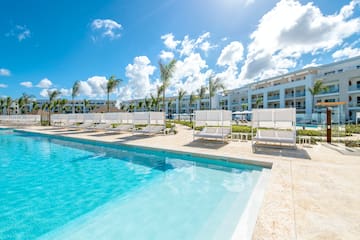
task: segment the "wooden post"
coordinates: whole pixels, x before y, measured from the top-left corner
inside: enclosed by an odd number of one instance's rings
[[[326,109],[326,120],[327,136],[327,143],[331,143],[331,110],[328,106]]]

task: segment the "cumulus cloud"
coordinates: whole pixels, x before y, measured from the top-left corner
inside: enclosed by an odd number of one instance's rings
[[[46,89],[50,88],[53,84],[52,83],[49,79],[45,78],[41,80],[36,86],[37,87]]]
[[[8,85],[0,83],[0,88],[7,88],[8,86]]]
[[[239,61],[243,59],[243,53],[244,49],[243,45],[239,42],[238,41],[234,41],[232,42],[222,49],[221,53],[217,61],[217,65],[224,66],[230,66],[235,67],[238,63]]]
[[[189,56],[193,53],[198,49],[202,50],[205,54],[206,53],[211,49],[216,47],[216,45],[212,45],[208,40],[210,38],[210,34],[209,32],[205,32],[197,38],[192,39],[189,35],[185,35],[183,39],[184,40],[175,40],[175,36],[171,33],[161,36],[161,38],[164,42],[164,45],[171,50],[180,53],[180,56],[183,57]]]
[[[21,82],[20,85],[28,88],[34,87],[33,86],[32,82],[28,81],[24,82]]]
[[[26,26],[16,25],[10,32],[6,33],[5,36],[10,37],[16,37],[18,40],[20,42],[28,38],[30,38],[31,34],[31,32]]]
[[[59,91],[62,96],[71,96],[72,89],[69,89],[61,88]]]
[[[59,91],[55,88],[51,88],[53,89],[42,89],[39,94],[41,94],[39,95],[45,98],[48,98],[49,97],[49,93],[52,93],[54,91]],[[61,92],[60,93],[61,95]]]
[[[155,70],[155,66],[151,65],[150,60],[145,56],[139,56],[134,58],[133,64],[128,64],[126,67],[126,76],[129,80],[127,86],[120,89],[118,97],[121,100],[125,100],[143,98],[151,93],[155,87],[155,83],[151,82],[150,78],[153,74]]]
[[[336,61],[347,58],[353,57],[360,56],[360,48],[357,48],[348,47],[338,50],[332,54],[333,59],[337,60]]]
[[[179,50],[180,56],[190,56],[196,49],[200,49],[204,51],[206,53],[207,51],[216,46],[211,45],[209,41],[207,39],[211,38],[210,37],[210,33],[208,32],[206,32],[195,39],[191,39],[187,34],[184,38],[180,43],[179,46],[180,44]]]
[[[109,19],[94,19],[91,25],[94,32],[95,31],[101,33],[102,37],[107,37],[111,39],[115,39],[120,37],[121,36],[120,31],[122,29],[122,25],[113,20]]]
[[[176,69],[174,73],[173,78],[171,81],[168,93],[168,95],[176,95],[179,88],[186,90],[185,91],[189,94],[192,92],[194,92],[206,83],[206,79],[211,75],[212,71],[208,70],[208,66],[205,60],[201,57],[199,53],[191,53],[190,55],[182,60],[177,61],[176,65]]]
[[[11,74],[10,70],[4,68],[0,68],[0,76],[10,76]]]
[[[101,97],[106,95],[106,85],[108,80],[107,80],[105,76],[94,76],[89,78],[85,81],[80,81],[79,84],[80,84],[79,93],[82,95],[93,98]]]
[[[164,40],[164,43],[167,48],[171,49],[175,49],[180,42],[181,41],[175,40],[174,39],[174,35],[171,33],[167,33],[169,34],[166,34],[162,36],[161,37],[162,40]]]
[[[299,2],[294,0],[281,0],[276,6],[262,17],[256,29],[250,36],[252,41],[247,48],[247,54],[245,62],[241,70],[240,79],[260,79],[268,76],[286,73],[288,69],[297,65],[297,60],[304,54],[311,54],[315,55],[333,48],[343,43],[344,39],[360,31],[360,18],[351,18],[355,6],[359,4],[358,0],[352,1],[341,9],[339,13],[327,16],[323,14],[319,8],[310,3],[303,5]]]
[[[159,57],[160,57],[160,59],[165,61],[171,59],[175,58],[174,57],[174,53],[172,52],[162,50]]]

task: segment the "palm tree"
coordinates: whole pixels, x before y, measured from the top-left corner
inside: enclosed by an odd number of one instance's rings
[[[35,111],[39,109],[39,105],[38,105],[37,101],[33,101],[32,104],[32,110]]]
[[[23,108],[25,104],[24,105],[24,101],[23,97],[21,97],[17,100],[17,104],[19,109],[19,114],[22,114],[23,112]]]
[[[152,106],[151,107],[152,103],[152,99],[150,98],[145,97],[144,104],[145,102],[145,106],[147,109],[147,111],[150,111]]]
[[[7,97],[6,100],[6,104],[7,114],[10,115],[10,111],[11,105],[13,101],[11,97]]]
[[[65,109],[65,105],[67,104],[67,99],[61,99],[60,101],[59,99],[60,111],[62,114]]]
[[[109,98],[111,93],[115,90],[122,81],[122,79],[116,79],[116,78],[113,74],[108,80],[106,85],[107,101],[107,110],[109,113],[110,109],[110,102]]]
[[[4,98],[0,98],[0,114],[2,115],[3,114],[3,110],[5,106],[6,100]]]
[[[241,105],[243,111],[245,111],[247,109],[248,105],[249,104],[243,103]]]
[[[207,88],[206,86],[201,86],[200,89],[197,90],[198,97],[200,106],[200,110],[202,109],[202,105],[201,101],[205,96]]]
[[[156,111],[160,111],[160,107],[159,106],[161,99],[161,94],[163,91],[163,86],[157,86],[157,88],[156,95],[150,94],[150,96],[152,100],[152,106],[154,106],[156,110]]]
[[[263,98],[261,95],[260,97],[258,96],[255,103],[256,107],[256,108],[260,108],[259,107],[263,102]]]
[[[83,113],[86,113],[86,109],[87,109],[90,103],[90,101],[85,99],[83,101]]]
[[[215,78],[212,74],[209,79],[209,84],[208,88],[209,92],[209,101],[210,99],[209,106],[211,111],[212,109],[212,99],[215,95],[217,91],[222,90],[220,89],[224,90],[225,88],[224,84],[223,84],[221,79],[217,77]]]
[[[167,88],[168,88],[170,84],[170,79],[172,78],[174,71],[175,73],[176,59],[172,59],[168,64],[164,64],[160,61],[159,60],[159,64],[161,79],[162,84],[163,102],[163,110],[165,113],[165,92]]]
[[[312,101],[313,109],[312,107],[313,111],[311,112],[315,112],[314,111],[315,105],[314,107],[315,99],[315,95],[317,95],[323,91],[327,91],[328,89],[328,87],[323,85],[323,82],[320,80],[316,80],[313,86],[313,88],[308,88],[308,89],[312,96]]]
[[[141,110],[139,111],[142,111],[142,106],[143,108],[144,103],[145,102],[142,101],[138,102],[137,107],[137,108]]]
[[[134,112],[135,107],[134,103],[131,103],[128,107],[129,112]]]
[[[57,105],[55,101],[56,99],[60,94],[60,92],[56,90],[50,91],[49,89],[48,92],[49,99],[48,112],[48,124],[50,127],[51,123],[51,110],[55,108],[56,106]]]
[[[73,86],[72,89],[72,95],[71,93],[72,99],[72,112],[74,115],[75,111],[75,105],[74,98],[79,94],[80,88],[80,81],[76,81]]]
[[[180,122],[181,107],[181,102],[186,93],[186,91],[182,89],[179,89],[178,94],[178,119]]]
[[[192,113],[190,111],[191,107],[196,101],[198,97],[198,96],[193,93],[191,93],[189,99],[189,113]]]

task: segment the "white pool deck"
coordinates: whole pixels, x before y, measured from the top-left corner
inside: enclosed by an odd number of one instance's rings
[[[265,165],[272,165],[270,178],[264,194],[252,238],[257,239],[359,239],[360,233],[360,156],[354,155],[349,156],[321,145],[313,145],[309,147],[298,146],[298,150],[286,149],[273,149],[267,148],[261,149],[255,155],[251,150],[251,142],[230,142],[226,144],[213,141],[193,141],[192,130],[182,126],[177,127],[179,131],[177,135],[160,135],[148,137],[123,133],[118,134],[90,131],[68,131],[51,127],[28,126],[25,130],[29,131],[91,140],[124,144],[200,154],[211,155],[222,159],[228,158],[234,161],[241,159],[240,161]]]

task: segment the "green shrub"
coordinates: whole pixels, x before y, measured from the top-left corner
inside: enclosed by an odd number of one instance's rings
[[[346,132],[349,135],[356,133],[354,134],[360,134],[360,125],[350,124],[345,126]]]
[[[318,130],[304,130],[300,129],[302,130],[297,130],[297,136],[326,136],[325,132]]]
[[[235,125],[233,125],[232,128],[232,132],[238,132],[247,133],[251,133],[251,126]],[[254,132],[256,132],[255,130],[254,128]]]
[[[346,147],[360,147],[360,140],[347,140],[344,142]]]

